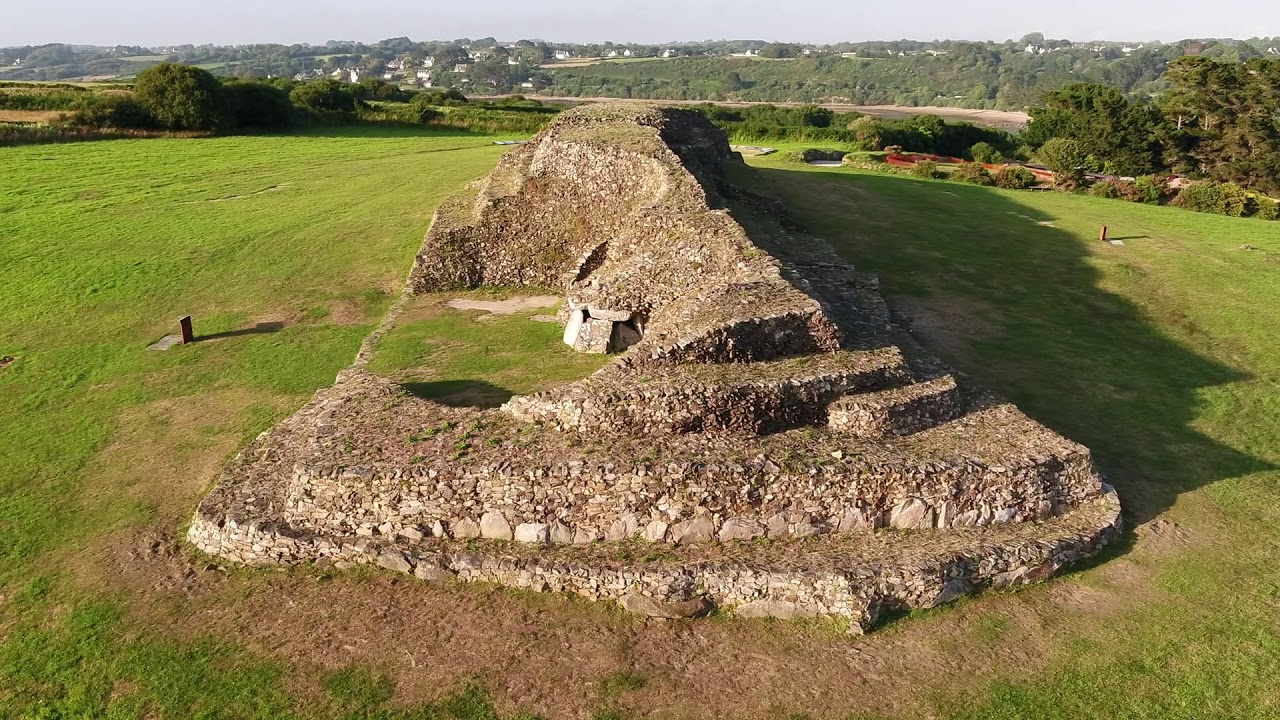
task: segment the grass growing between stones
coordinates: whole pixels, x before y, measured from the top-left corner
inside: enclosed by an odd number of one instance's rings
[[[450,309],[442,304],[454,295],[445,294],[420,297],[415,303],[426,308],[410,311],[409,316],[428,314],[425,319],[409,319],[393,328],[380,340],[369,370],[398,380],[416,396],[452,404],[497,406],[515,394],[528,394],[589,375],[611,360],[611,356],[577,353],[562,342],[563,328],[557,323],[531,320],[536,315],[555,315],[557,306],[508,314],[490,314],[483,311]]]

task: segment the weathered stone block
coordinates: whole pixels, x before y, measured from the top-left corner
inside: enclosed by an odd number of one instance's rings
[[[479,526],[481,537],[489,539],[506,540],[513,540],[512,528],[504,515],[496,511],[489,511],[482,515]]]
[[[516,527],[514,533],[514,538],[517,542],[543,544],[547,543],[550,538],[550,528],[547,524],[523,523]]]
[[[711,611],[715,606],[704,597],[698,597],[687,601],[665,602],[636,593],[632,593],[622,596],[619,600],[620,605],[629,612],[665,619],[687,619],[700,617]]]

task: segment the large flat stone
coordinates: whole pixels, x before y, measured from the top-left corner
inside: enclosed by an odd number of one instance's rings
[[[636,593],[632,593],[619,598],[619,604],[629,612],[665,619],[685,619],[701,617],[711,611],[714,605],[704,597],[700,597],[685,601],[675,602],[664,602]]]

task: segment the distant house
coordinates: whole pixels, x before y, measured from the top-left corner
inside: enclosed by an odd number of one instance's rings
[[[360,83],[360,71],[357,69],[351,69],[349,75],[349,82],[354,83]]]
[[[530,81],[520,83],[522,88],[530,89],[534,88],[534,83]]]
[[[453,69],[453,72],[458,73],[464,73],[468,72],[469,65],[465,63],[457,63]]]
[[[667,49],[663,51],[661,56],[664,58],[671,58],[677,56],[677,51],[671,49]]]
[[[734,57],[759,57],[759,51],[755,50],[748,50],[740,53],[732,53],[731,56]]]
[[[607,53],[607,57],[612,58],[614,58],[619,57],[620,53],[616,50],[611,50]]]
[[[434,57],[427,56],[423,61],[422,66],[425,68],[430,68],[434,67],[435,63]]]
[[[507,61],[508,66],[516,66],[520,64],[520,60],[514,56],[508,56]]]
[[[403,68],[404,64],[402,60],[398,59],[393,59],[386,64],[387,69],[392,70],[399,70]]]
[[[12,66],[17,67],[17,66],[21,66],[23,64],[23,60],[20,58],[13,60]],[[1271,50],[1274,52],[1274,49]]]
[[[624,57],[633,57],[633,51],[630,49],[624,49],[623,54]]]
[[[431,71],[424,69],[416,71],[416,77],[420,80],[429,81],[431,77]]]
[[[557,50],[554,54],[555,59],[560,60],[567,60],[576,56],[572,51],[568,50]]]
[[[392,71],[388,71],[383,74],[383,79],[387,81],[393,81],[396,77],[396,73]]]

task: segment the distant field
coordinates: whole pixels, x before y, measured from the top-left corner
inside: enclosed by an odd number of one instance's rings
[[[234,452],[332,381],[400,289],[436,203],[492,167],[502,151],[488,136],[355,128],[276,137],[111,141],[0,150],[0,357],[17,356],[0,373],[0,614],[0,717],[437,719],[594,718],[888,719],[1271,718],[1277,716],[1280,638],[1275,612],[1280,585],[1280,249],[1273,224],[1052,193],[1036,194],[792,164],[777,156],[755,158],[732,174],[751,189],[783,199],[796,220],[827,239],[861,270],[878,272],[899,320],[959,368],[1066,435],[1089,445],[1122,496],[1133,533],[1098,564],[1019,592],[996,592],[900,620],[865,637],[848,637],[826,621],[657,621],[567,597],[425,583],[376,571],[221,569],[179,543],[195,505]],[[477,322],[477,312],[444,309],[441,296],[419,300],[380,345],[373,369],[404,380],[454,383],[455,392],[514,392],[589,372],[599,359],[573,355],[557,342],[557,328],[515,314]],[[203,341],[161,353],[144,350],[189,312]],[[1124,246],[1096,241],[1103,223]]]
[[[57,120],[66,114],[62,111],[36,111],[6,110],[0,109],[0,123],[34,123],[51,122]]]

